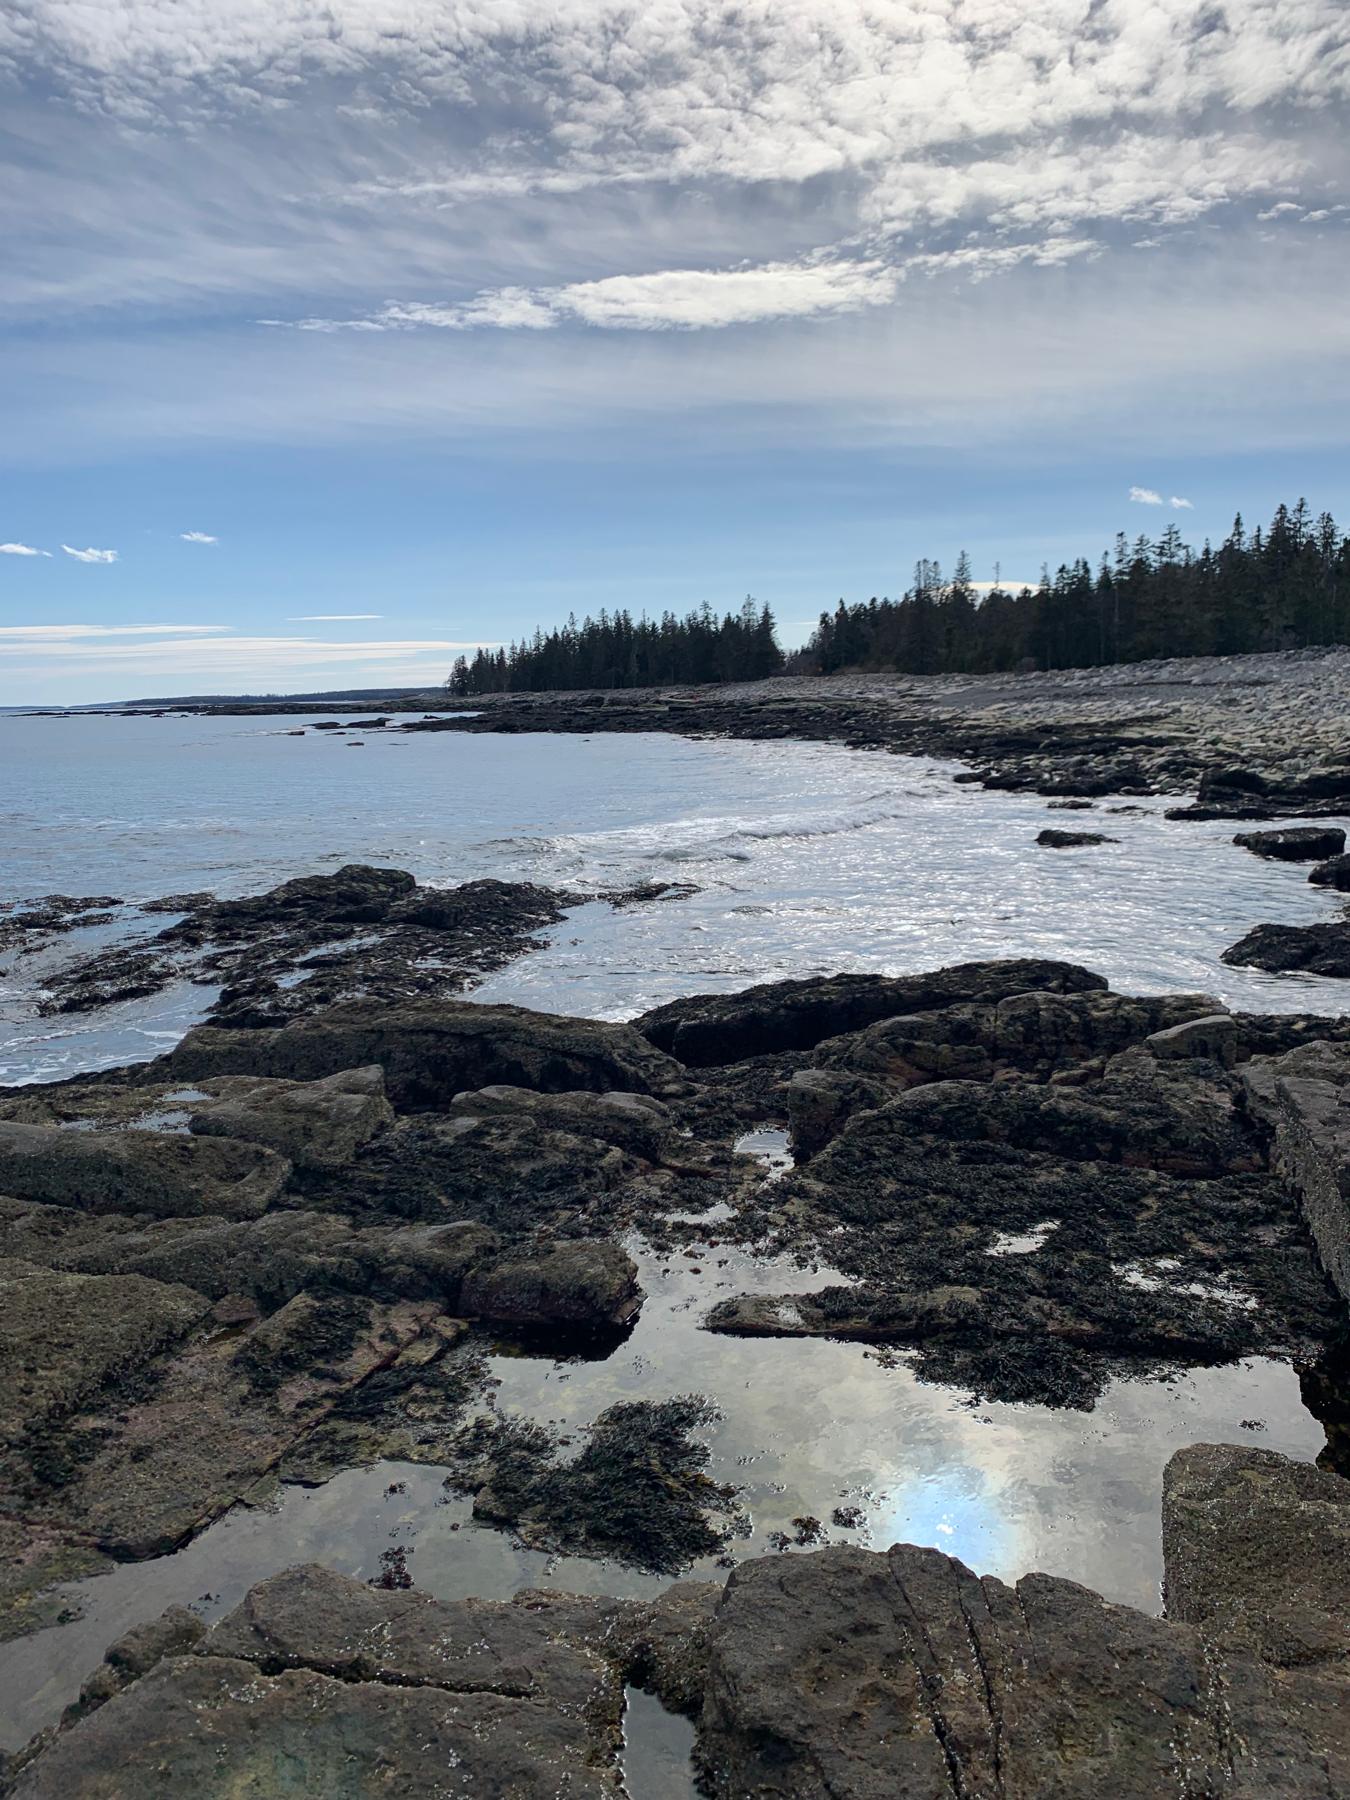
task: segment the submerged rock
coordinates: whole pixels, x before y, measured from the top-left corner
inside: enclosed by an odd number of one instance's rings
[[[1057,848],[1090,847],[1119,841],[1105,834],[1085,831],[1074,831],[1057,828],[1044,828],[1037,835],[1036,842],[1039,846]]]

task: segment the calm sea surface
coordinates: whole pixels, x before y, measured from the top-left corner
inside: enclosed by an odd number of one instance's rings
[[[1138,813],[1052,814],[1042,800],[955,787],[950,765],[816,746],[683,741],[663,736],[521,737],[380,734],[287,736],[296,720],[0,718],[0,899],[103,892],[133,901],[196,888],[236,895],[355,859],[390,864],[446,885],[487,874],[588,890],[659,878],[697,883],[695,897],[618,912],[583,904],[540,950],[477,989],[479,997],[617,1019],[679,994],[840,969],[904,972],[976,957],[1029,953],[1081,960],[1127,990],[1207,990],[1248,1009],[1341,1011],[1345,985],[1226,969],[1218,954],[1257,921],[1334,918],[1339,908],[1295,867],[1265,863],[1231,845],[1232,825],[1167,823],[1159,800]],[[701,1390],[719,1403],[708,1472],[739,1487],[753,1527],[737,1555],[761,1554],[798,1517],[856,1505],[866,1521],[851,1541],[931,1543],[1010,1580],[1034,1567],[1073,1577],[1119,1600],[1157,1610],[1161,1468],[1181,1443],[1245,1441],[1312,1459],[1324,1441],[1290,1367],[1267,1360],[1192,1372],[1170,1382],[1117,1380],[1090,1413],[969,1401],[851,1343],[729,1340],[698,1328],[707,1306],[730,1293],[819,1287],[824,1274],[758,1263],[721,1245],[710,1223],[710,1251],[698,1260],[659,1258],[634,1239],[646,1301],[633,1337],[604,1360],[495,1357],[502,1409],[582,1428],[613,1402]],[[177,1600],[216,1616],[264,1574],[308,1558],[369,1577],[392,1541],[414,1548],[417,1585],[435,1594],[508,1595],[523,1584],[635,1594],[660,1584],[619,1567],[525,1550],[442,1492],[440,1470],[388,1463],[344,1472],[320,1488],[284,1487],[272,1506],[237,1509],[176,1554],[72,1586],[75,1621],[0,1648],[0,1744],[14,1744],[59,1712],[115,1634]],[[39,1080],[159,1052],[202,1012],[211,991],[192,987],[85,1019],[40,1019],[34,1004],[45,964],[11,955],[0,960],[0,1081]],[[635,1797],[690,1793],[682,1743],[662,1749],[657,1731]],[[1118,843],[1073,853],[1037,849],[1036,831],[1053,821],[1108,830]],[[86,953],[97,933],[66,939],[56,954]],[[665,1787],[650,1773],[665,1755],[676,1772]]]

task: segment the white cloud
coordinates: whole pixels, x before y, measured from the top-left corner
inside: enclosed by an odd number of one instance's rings
[[[362,614],[322,615],[304,615],[291,617],[287,622],[333,622],[378,620],[384,616],[371,613]]]
[[[1139,486],[1132,486],[1129,491],[1129,498],[1131,502],[1147,505],[1163,505],[1163,496],[1154,490]]]
[[[20,543],[2,543],[0,547],[0,554],[23,557],[51,557],[51,552]]]
[[[80,562],[92,564],[110,564],[118,560],[118,551],[109,549],[86,548],[80,549],[62,543],[62,548],[65,553]]]
[[[224,625],[162,624],[143,624],[119,626],[69,623],[65,624],[40,624],[0,626],[0,649],[16,644],[50,644],[111,637],[179,635],[213,635],[227,633],[233,628]]]
[[[1180,497],[1173,495],[1170,500],[1171,506],[1178,509],[1185,509],[1189,510],[1193,509],[1194,503],[1188,498]]]
[[[390,302],[368,317],[348,320],[313,318],[296,321],[297,329],[322,332],[407,330],[422,327],[460,331],[483,327],[540,330],[570,321],[601,328],[639,330],[722,328],[733,325],[849,312],[890,301],[896,292],[902,273],[877,261],[809,261],[727,269],[672,269],[646,274],[616,276],[530,291],[518,287],[485,292],[462,304]]]
[[[199,531],[189,531],[178,534],[183,542],[214,545],[219,542],[219,537]]]

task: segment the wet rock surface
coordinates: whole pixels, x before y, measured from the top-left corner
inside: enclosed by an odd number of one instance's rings
[[[221,987],[209,1013],[238,1027],[270,1026],[341,1001],[377,993],[384,1000],[455,994],[525,950],[540,946],[539,932],[562,921],[569,909],[595,899],[618,905],[644,904],[676,891],[659,882],[596,896],[492,879],[474,880],[449,889],[423,887],[406,871],[353,863],[330,874],[296,877],[261,895],[223,900],[203,893],[172,896],[140,906],[142,915],[178,910],[184,915],[152,936],[141,933],[57,968],[47,977],[41,1011],[56,1014],[87,1012],[118,1001],[148,997],[183,979]],[[0,918],[0,950],[11,940],[25,944],[115,916],[88,910],[101,902],[55,897]]]
[[[1301,827],[1278,830],[1258,831],[1236,834],[1233,842],[1266,859],[1293,862],[1320,862],[1340,855],[1345,850],[1345,832],[1338,828]]]
[[[1301,973],[1350,979],[1350,922],[1331,922],[1302,926],[1260,924],[1222,953],[1222,961],[1235,965],[1259,968],[1274,973]]]

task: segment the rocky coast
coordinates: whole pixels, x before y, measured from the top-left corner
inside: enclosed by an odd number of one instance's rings
[[[587,1593],[528,1586],[508,1597],[436,1598],[397,1543],[364,1580],[313,1562],[273,1568],[229,1607],[151,1606],[79,1668],[11,1750],[4,1789],[18,1797],[453,1794],[519,1799],[645,1791],[625,1748],[625,1695],[641,1689],[686,1721],[697,1780],[717,1800],[1009,1800],[1045,1796],[1338,1796],[1350,1791],[1350,1364],[1350,1017],[1232,1010],[1209,993],[1120,994],[1088,966],[1044,956],[969,962],[906,976],[841,973],[685,997],[618,1024],[472,1001],[473,982],[535,943],[581,896],[509,881],[428,890],[400,870],[353,865],[245,898],[173,895],[120,947],[66,960],[49,987],[52,1010],[90,1010],[189,976],[219,989],[204,1021],[158,1058],[69,1080],[0,1090],[0,1541],[0,1643],[69,1631],[118,1569],[155,1567],[243,1508],[386,1461],[431,1470],[479,1530],[598,1571]],[[1121,1605],[1059,1575],[981,1576],[938,1548],[864,1540],[856,1506],[796,1517],[770,1555],[744,1556],[745,1498],[708,1455],[719,1395],[692,1391],[679,1365],[568,1430],[497,1403],[492,1358],[607,1357],[642,1321],[648,1257],[746,1277],[697,1309],[697,1329],[736,1357],[824,1340],[908,1370],[964,1407],[1041,1406],[1088,1418],[1112,1382],[1169,1380],[1258,1358],[1291,1368],[1327,1443],[1316,1465],[1248,1444],[1189,1444],[1168,1461],[1162,1492],[1164,1616]],[[868,677],[696,694],[521,698],[483,705],[474,718],[391,720],[379,729],[669,731],[840,738],[882,751],[940,750],[990,786],[1026,787],[1087,814],[1104,795],[1172,794],[1179,814],[1234,817],[1233,857],[1263,855],[1335,892],[1350,790],[1343,708],[1350,657],[1339,653],[940,685]],[[49,943],[120,906],[112,896],[52,896],[4,917],[12,941]],[[603,896],[611,905],[663,905],[673,891],[655,884]],[[783,1157],[747,1154],[751,1133],[781,1134]],[[1092,856],[1091,842],[1031,852]]]

